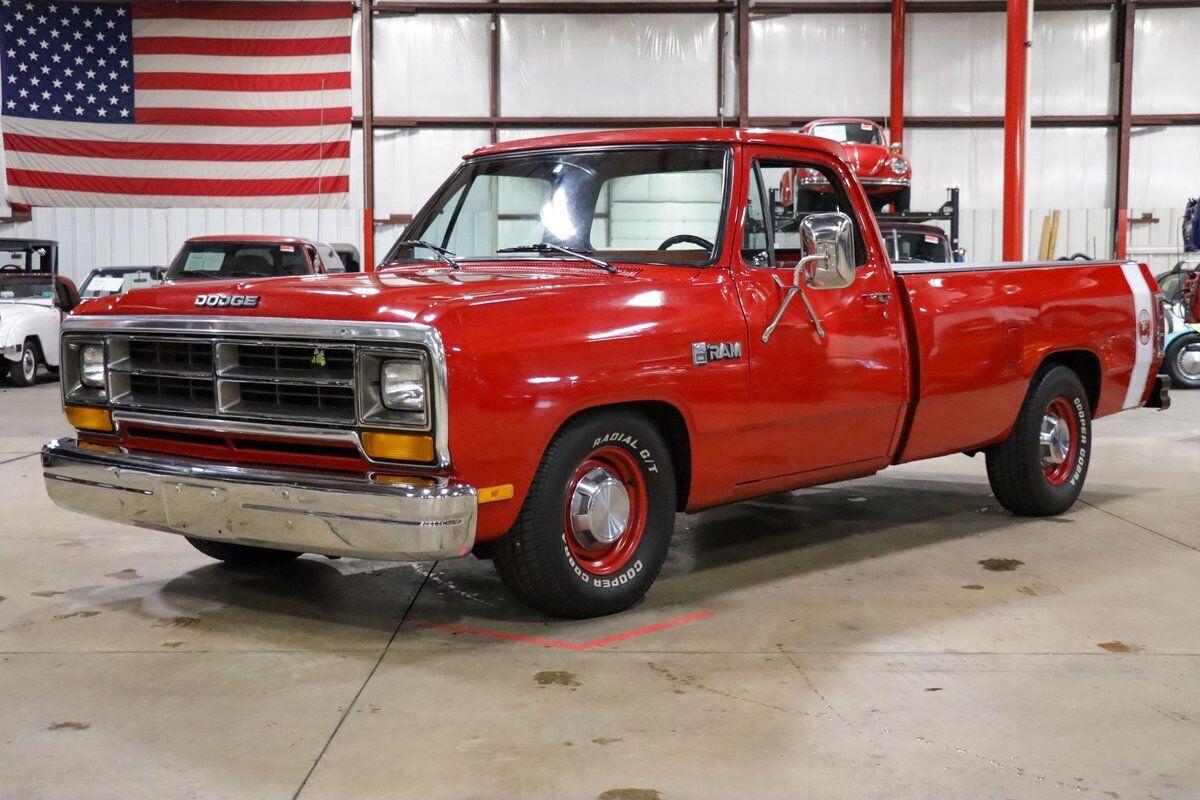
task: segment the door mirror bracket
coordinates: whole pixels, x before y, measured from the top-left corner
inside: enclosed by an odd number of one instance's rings
[[[761,341],[766,344],[794,297],[799,294],[819,337],[823,339],[826,333],[804,289],[805,282],[812,286],[813,277],[817,271],[816,263],[827,261],[828,256],[823,252],[801,258],[794,267],[792,285],[788,286],[782,282],[776,274],[771,276],[777,286],[788,290],[774,318],[764,330]]]

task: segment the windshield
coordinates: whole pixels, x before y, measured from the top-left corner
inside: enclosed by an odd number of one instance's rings
[[[520,154],[465,163],[416,220],[384,262],[439,259],[437,253],[411,242],[418,239],[452,252],[459,259],[531,258],[528,254],[501,253],[505,249],[543,243],[582,252],[603,260],[672,264],[701,265],[712,262],[720,237],[727,182],[726,149],[673,146]],[[558,258],[564,256],[542,251],[539,257]]]
[[[173,261],[166,275],[166,280],[195,279],[215,279],[245,277],[270,277],[288,275],[302,275],[310,272],[308,262],[301,245],[291,244],[220,242],[188,242]]]
[[[842,123],[824,123],[813,126],[810,131],[811,135],[842,143],[884,145],[881,128],[871,123],[862,123],[852,122]]]
[[[146,270],[137,270],[135,271],[109,272],[93,271],[79,288],[80,296],[85,299],[121,294],[135,288],[141,288],[153,286],[162,282],[156,273]]]
[[[911,262],[948,263],[952,261],[948,240],[942,236],[912,231],[884,230],[883,235],[891,260],[895,262]]]
[[[0,272],[0,302],[14,302],[34,300],[53,301],[55,295],[54,276],[45,274],[35,275],[28,274],[6,275]]]

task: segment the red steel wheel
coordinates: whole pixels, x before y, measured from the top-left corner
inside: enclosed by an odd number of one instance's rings
[[[583,459],[568,481],[564,502],[564,521],[567,547],[579,566],[593,575],[610,575],[623,569],[640,547],[645,532],[648,509],[646,481],[637,460],[629,450],[613,446],[604,446],[595,450]]]
[[[1062,485],[1068,479],[1077,459],[1080,443],[1078,416],[1067,397],[1058,396],[1051,401],[1043,416],[1039,437],[1039,443],[1042,468],[1047,480],[1054,485]]]

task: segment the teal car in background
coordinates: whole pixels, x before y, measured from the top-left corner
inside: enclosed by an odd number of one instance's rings
[[[1200,268],[1200,264],[1183,261],[1171,270],[1158,275],[1156,279],[1168,305],[1166,351],[1162,369],[1171,379],[1173,388],[1200,388],[1200,324],[1187,323],[1182,305],[1183,283],[1193,270]]]

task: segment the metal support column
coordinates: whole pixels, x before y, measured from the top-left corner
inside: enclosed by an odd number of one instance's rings
[[[1024,241],[1026,141],[1029,122],[1027,102],[1027,75],[1030,44],[1029,29],[1031,4],[1028,0],[1008,0],[1007,13],[1006,73],[1004,133],[1003,235],[1002,256],[1007,262],[1024,259]]]
[[[894,144],[903,142],[904,128],[905,54],[906,48],[906,0],[892,0],[891,13],[892,30],[891,41],[891,71],[889,129],[890,141]]]
[[[1116,258],[1122,259],[1127,257],[1129,213],[1129,165],[1132,116],[1132,96],[1135,26],[1135,3],[1131,0],[1123,0],[1117,7],[1117,27],[1118,35],[1117,48],[1119,85],[1118,106],[1118,135],[1115,183],[1116,195],[1114,207],[1114,254]]]

